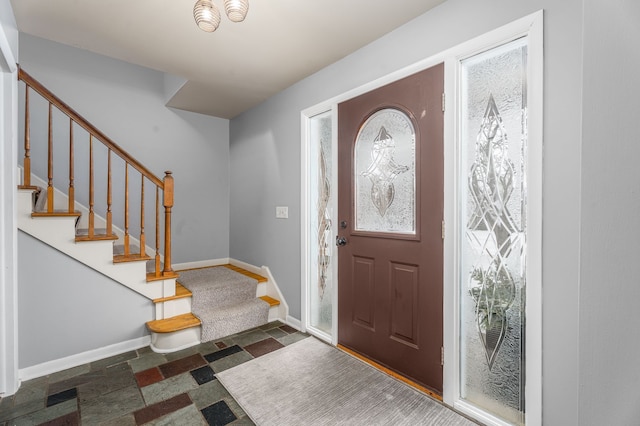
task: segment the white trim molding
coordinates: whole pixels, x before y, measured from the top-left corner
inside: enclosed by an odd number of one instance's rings
[[[461,214],[459,202],[461,148],[460,143],[460,62],[474,55],[523,37],[527,38],[528,53],[527,68],[527,151],[526,162],[527,174],[526,183],[527,187],[526,271],[526,348],[525,397],[526,403],[525,424],[537,425],[542,423],[542,263],[542,160],[543,138],[543,11],[538,11],[458,46],[447,61],[447,90],[455,105],[447,111],[448,131],[445,136],[445,222],[454,224],[445,241],[445,360],[444,370],[445,390],[443,397],[445,403],[485,424],[492,425],[508,425],[504,421],[461,399],[459,334],[460,330],[459,296],[460,292],[460,231],[459,226]]]
[[[17,142],[18,132],[17,127],[18,107],[17,62],[4,29],[0,24],[0,189],[0,356],[0,396],[14,394],[19,387],[18,370],[18,352],[17,249],[17,220],[15,207],[17,196],[17,169],[16,162],[18,146]]]
[[[20,381],[24,381],[40,377],[60,371],[124,353],[133,350],[139,349],[150,345],[151,339],[149,335],[118,343],[76,354],[62,358],[45,362],[19,370]]]

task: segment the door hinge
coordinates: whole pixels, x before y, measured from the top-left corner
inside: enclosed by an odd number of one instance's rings
[[[445,238],[445,222],[443,219],[441,227],[441,232],[442,240],[446,239]]]
[[[443,91],[442,96],[442,112],[445,112],[445,94]]]
[[[444,364],[444,349],[445,348],[441,347],[441,366],[445,365]]]

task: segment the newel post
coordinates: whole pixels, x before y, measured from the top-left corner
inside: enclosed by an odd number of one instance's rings
[[[171,175],[172,171],[166,171],[163,179],[164,187],[164,200],[163,204],[165,209],[165,236],[164,259],[164,265],[163,274],[172,273],[171,260],[171,212],[174,201],[174,179]]]

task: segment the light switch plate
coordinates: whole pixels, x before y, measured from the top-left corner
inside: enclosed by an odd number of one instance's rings
[[[288,207],[286,206],[277,206],[276,209],[276,218],[279,218],[284,219],[288,218]]]

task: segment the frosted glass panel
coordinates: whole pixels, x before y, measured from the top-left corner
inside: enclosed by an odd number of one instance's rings
[[[400,110],[388,108],[378,111],[368,118],[362,126],[356,139],[354,156],[355,160],[354,174],[355,196],[355,230],[362,231],[385,232],[415,234],[416,225],[415,212],[415,129],[410,118]]]
[[[310,118],[310,144],[312,171],[310,179],[311,183],[311,258],[309,263],[311,267],[310,288],[308,289],[311,326],[330,335],[332,326],[332,302],[333,282],[332,269],[334,258],[332,239],[332,219],[334,204],[334,199],[331,186],[332,166],[331,160],[332,156],[331,145],[332,128],[331,113],[327,112]]]
[[[527,52],[526,39],[521,39],[462,61],[461,104],[462,108],[460,201],[461,205],[461,254],[460,310],[461,314],[460,377],[461,398],[499,417],[516,424],[524,424],[525,320],[525,296],[526,172],[526,70]]]

